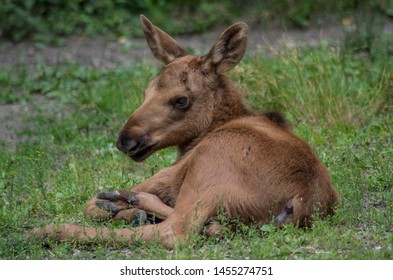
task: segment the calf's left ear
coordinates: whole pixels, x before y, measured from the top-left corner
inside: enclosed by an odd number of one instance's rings
[[[169,35],[163,31],[159,28],[153,25],[145,16],[141,15],[140,20],[143,31],[148,44],[155,58],[160,61],[166,64],[170,63],[175,59],[179,57],[185,56],[187,54],[183,47],[174,39]]]
[[[228,28],[220,35],[215,43],[208,53],[204,58],[204,63],[207,70],[214,70],[216,74],[221,74],[231,69],[240,62],[245,53],[247,45],[248,31],[248,27],[246,23],[241,22],[233,25]]]

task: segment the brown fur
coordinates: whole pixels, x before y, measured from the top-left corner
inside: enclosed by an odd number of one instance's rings
[[[280,114],[272,112],[258,115],[249,110],[232,84],[224,74],[239,62],[245,53],[248,29],[245,23],[234,24],[221,34],[208,54],[203,57],[187,55],[183,48],[171,37],[142,16],[141,21],[148,44],[156,58],[166,64],[158,76],[150,82],[146,90],[144,103],[132,114],[121,130],[117,144],[118,148],[136,161],[142,161],[156,151],[169,146],[178,146],[179,158],[175,164],[162,170],[151,178],[127,191],[115,191],[100,194],[87,203],[84,216],[102,219],[110,218],[130,220],[143,217],[144,213],[152,214],[163,220],[162,223],[146,225],[129,229],[118,229],[111,231],[107,228],[99,229],[66,224],[57,226],[51,224],[44,229],[33,230],[38,237],[50,236],[58,240],[77,240],[81,242],[93,242],[101,239],[130,244],[137,240],[151,240],[157,237],[169,249],[192,233],[199,233],[205,225],[209,234],[215,234],[220,227],[213,223],[219,209],[223,210],[230,219],[237,219],[249,224],[264,224],[273,218],[278,225],[293,223],[300,226],[309,226],[314,216],[322,217],[333,212],[333,206],[338,200],[338,195],[331,183],[328,172],[307,143],[294,135],[285,119]]]

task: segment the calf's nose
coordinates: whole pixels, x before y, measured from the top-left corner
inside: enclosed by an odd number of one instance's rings
[[[141,144],[137,141],[132,139],[129,139],[121,134],[120,134],[117,141],[116,146],[118,149],[124,153],[129,154],[134,154],[137,152],[140,145]]]

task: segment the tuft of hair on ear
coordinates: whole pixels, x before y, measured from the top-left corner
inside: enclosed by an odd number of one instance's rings
[[[289,131],[292,130],[292,126],[290,124],[281,113],[274,111],[271,111],[263,113],[263,116],[280,127],[284,129]]]

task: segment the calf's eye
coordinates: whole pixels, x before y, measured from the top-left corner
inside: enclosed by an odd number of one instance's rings
[[[177,99],[176,100],[174,105],[176,106],[174,107],[178,109],[183,109],[187,108],[187,107],[189,104],[189,98],[185,97],[181,97]]]

